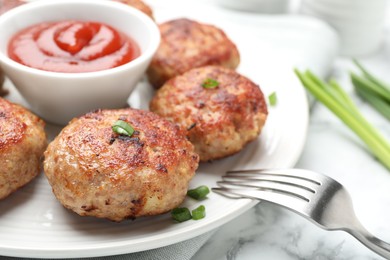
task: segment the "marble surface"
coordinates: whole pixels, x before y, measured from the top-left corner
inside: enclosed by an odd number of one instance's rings
[[[266,202],[261,203],[216,230],[212,236],[194,256],[191,260],[219,260],[274,259],[282,260],[309,259],[382,259],[362,245],[347,233],[340,231],[326,231],[321,229],[305,219],[287,210]],[[322,105],[318,103],[314,103],[311,108],[311,115],[309,129],[305,148],[296,167],[322,172],[336,179],[346,187],[352,196],[357,216],[367,229],[379,237],[390,242],[390,226],[387,221],[390,215],[390,191],[390,173],[371,156],[359,139]],[[352,95],[370,121],[376,126],[390,139],[390,124],[362,101],[353,95],[352,87],[348,77],[348,71],[354,69],[350,59],[346,57],[338,57],[332,66],[331,73]],[[378,52],[359,58],[364,64],[382,78],[390,82],[390,58],[390,37],[386,37],[383,46]],[[386,35],[390,35],[390,15],[386,27]],[[209,0],[198,0],[203,3]]]
[[[348,234],[341,231],[326,231],[321,229],[305,219],[287,210],[266,202],[261,202],[256,206],[220,228],[192,259],[194,260],[213,259],[217,260],[276,259],[280,260],[301,259],[383,259],[373,253]],[[311,110],[311,116],[307,140],[304,150],[296,167],[303,168],[324,173],[342,183],[348,190],[352,197],[356,213],[362,224],[371,232],[386,241],[390,242],[390,225],[388,221],[390,214],[390,191],[390,172],[375,160],[357,137],[320,103],[314,103]],[[390,123],[354,95],[349,78],[349,71],[355,69],[349,57],[339,57],[334,63],[331,74],[336,79],[348,90],[368,119],[390,139]],[[390,32],[390,19],[386,24],[384,42],[380,50],[374,53],[358,59],[383,79],[390,82],[390,61],[390,37],[386,37]]]

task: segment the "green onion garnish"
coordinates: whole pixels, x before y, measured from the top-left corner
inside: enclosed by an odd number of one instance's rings
[[[205,207],[206,206],[202,205],[196,208],[197,209],[192,210],[192,219],[194,220],[198,220],[204,218],[206,214],[205,209]]]
[[[171,211],[171,215],[173,219],[179,222],[183,222],[191,219],[192,217],[189,209],[187,208],[176,208]]]
[[[306,89],[319,101],[327,107],[353,131],[357,134],[381,163],[390,170],[390,144],[386,138],[371,124],[367,120],[360,112],[357,106],[344,90],[333,80],[327,84],[321,80],[309,71],[301,72],[299,70],[295,70],[295,72]]]
[[[219,86],[219,82],[214,79],[208,78],[203,82],[203,85],[202,83],[203,88],[210,89],[215,88]]]
[[[198,187],[194,189],[192,189],[187,191],[187,195],[197,200],[202,200],[206,198],[210,191],[208,187],[204,185]]]
[[[270,105],[273,106],[275,106],[277,102],[277,99],[276,92],[272,92],[268,97]]]
[[[112,130],[116,133],[121,134],[119,135],[124,135],[131,136],[134,132],[134,130],[132,126],[126,122],[121,120],[117,120],[112,127]]]

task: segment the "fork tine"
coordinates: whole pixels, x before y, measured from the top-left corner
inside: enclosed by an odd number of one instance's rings
[[[280,176],[299,179],[308,181],[318,185],[319,185],[323,184],[321,183],[327,180],[326,176],[318,173],[302,169],[253,169],[249,170],[234,170],[228,171],[226,172],[226,176],[256,176],[257,174],[262,175],[267,175]]]
[[[288,185],[303,189],[313,193],[317,190],[321,183],[301,178],[298,178],[294,176],[283,174],[278,174],[260,173],[262,174],[254,173],[246,174],[248,173],[241,174],[237,173],[230,173],[222,177],[223,181],[235,182],[239,183],[244,181],[249,182],[270,182]]]
[[[249,188],[256,189],[273,192],[282,193],[302,199],[308,202],[311,201],[312,196],[314,195],[315,191],[294,185],[290,185],[289,183],[282,183],[270,181],[228,181],[218,181],[217,184],[221,187],[229,188],[233,189],[246,187]]]
[[[212,187],[211,190],[219,194],[228,198],[237,199],[243,198],[246,196],[239,195],[229,192],[229,189],[222,187]],[[250,197],[246,197],[250,199],[254,199],[256,198]]]
[[[294,211],[302,215],[307,216],[307,214],[304,209],[307,202],[301,199],[281,193],[252,189],[245,188],[241,189],[235,188],[236,189],[231,189],[223,187],[215,187],[211,190],[223,196],[236,199],[241,198],[248,198],[262,200],[277,204]]]

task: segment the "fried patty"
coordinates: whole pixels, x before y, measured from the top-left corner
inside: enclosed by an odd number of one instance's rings
[[[178,124],[187,132],[187,136],[195,147],[195,152],[199,154],[201,162],[222,158],[238,152],[248,143],[258,137],[265,123],[268,113],[264,96],[258,85],[233,70],[217,66],[207,66],[193,69],[168,81],[163,87],[159,89],[150,104],[150,110]]]
[[[39,118],[26,109],[18,105],[12,103],[0,97],[0,199],[4,198],[18,189],[28,183],[40,173],[41,159],[47,144],[46,137],[44,130],[44,122]]]
[[[151,8],[141,0],[113,0],[115,1],[123,3],[135,8],[141,11],[147,15],[151,18],[154,19],[153,16],[153,12]]]
[[[194,146],[186,139],[182,130],[177,126],[151,112],[128,108],[116,110],[101,110],[89,113],[77,119],[73,119],[49,145],[45,153],[44,170],[55,195],[64,206],[82,216],[91,216],[118,221],[128,218],[133,218],[164,213],[178,206],[185,198],[189,182],[194,175],[198,165],[199,157],[194,152]],[[135,131],[132,136],[120,135],[113,131],[112,127],[118,119],[131,125]]]
[[[161,34],[161,43],[147,71],[148,78],[151,84],[156,88],[161,87],[168,79],[181,74],[191,69],[208,65],[220,65],[225,67],[234,69],[238,66],[240,59],[239,53],[235,45],[222,30],[212,25],[204,24],[188,19],[176,19],[161,24],[159,27]]]
[[[24,1],[16,0],[0,0],[0,15],[20,5],[25,4],[25,2]]]

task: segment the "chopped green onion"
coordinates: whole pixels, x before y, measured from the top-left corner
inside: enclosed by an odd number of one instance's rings
[[[277,103],[277,99],[276,92],[272,92],[268,97],[270,105],[273,106],[275,106]]]
[[[203,85],[202,83],[203,88],[210,89],[215,88],[219,86],[219,82],[217,80],[209,78],[207,78],[203,83]]]
[[[206,198],[210,191],[208,187],[204,185],[203,185],[194,189],[188,190],[187,193],[188,196],[197,200],[202,200]]]
[[[130,136],[134,133],[134,130],[132,126],[126,122],[121,120],[117,120],[112,127],[112,130],[117,133],[121,135],[125,135]]]
[[[202,205],[196,208],[197,209],[192,210],[192,219],[197,220],[204,218],[206,214],[205,207],[206,206]]]
[[[191,219],[192,217],[189,209],[187,208],[176,208],[171,211],[171,215],[173,219],[179,222],[183,222]]]
[[[327,107],[347,125],[350,129],[356,133],[383,165],[390,170],[390,144],[376,128],[369,123],[359,111],[357,107],[354,103],[335,81],[331,81],[329,85],[323,82],[312,73],[309,71],[302,73],[296,69],[295,72],[301,81],[303,85],[313,96]]]

